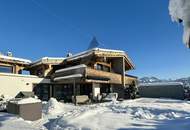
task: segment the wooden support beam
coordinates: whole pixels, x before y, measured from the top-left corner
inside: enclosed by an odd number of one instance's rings
[[[125,86],[125,60],[123,56],[122,58],[122,68],[123,66],[122,71],[123,71],[122,76],[122,85]]]
[[[73,79],[73,89],[74,93],[73,91],[74,95],[74,104],[77,105],[76,96],[76,88],[75,79]]]

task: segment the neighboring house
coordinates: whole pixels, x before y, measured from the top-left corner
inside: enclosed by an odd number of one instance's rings
[[[0,72],[5,73],[21,74],[24,68],[30,64],[31,62],[32,61],[28,60],[25,59],[12,57],[12,55],[8,56],[7,54],[7,56],[0,54]]]
[[[138,86],[139,95],[142,97],[157,98],[167,98],[180,99],[184,99],[185,97],[184,87],[183,83],[179,82],[162,82],[160,83],[140,83]]]
[[[45,57],[37,61],[32,63],[28,60],[18,58],[14,58],[9,56],[1,56],[5,58],[0,61],[0,66],[2,63],[2,67],[0,69],[1,74],[0,75],[0,83],[3,84],[0,88],[0,95],[2,94],[14,96],[22,91],[33,91],[39,98],[43,100],[47,100],[51,97],[55,97],[59,100],[72,101],[72,97],[77,95],[85,95],[92,99],[92,100],[96,100],[99,96],[111,93],[118,93],[118,98],[120,99],[135,98],[136,90],[137,77],[127,75],[127,71],[134,69],[134,66],[127,54],[123,51],[97,48],[95,48],[73,55],[69,54],[66,58],[61,58]],[[31,75],[23,75],[22,72],[24,70],[29,71]]]
[[[22,74],[24,70],[31,62],[32,61],[20,58],[16,58],[11,56],[0,55],[0,96],[2,95],[11,97],[15,97],[19,92],[24,91],[32,91],[35,84],[44,83],[50,83],[50,81],[49,79],[39,78],[38,76],[30,75],[26,75]]]

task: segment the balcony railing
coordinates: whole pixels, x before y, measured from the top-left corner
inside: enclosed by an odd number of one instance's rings
[[[107,72],[99,70],[93,69],[89,67],[82,66],[80,67],[74,67],[70,69],[63,69],[63,71],[57,71],[57,73],[55,73],[54,78],[63,77],[71,75],[80,74],[82,75],[81,80],[84,82],[97,82],[102,83],[119,84],[123,84],[123,76],[120,74],[113,73],[111,72]],[[136,78],[128,76],[125,76],[124,81],[125,79],[125,85],[130,84],[134,81],[136,81]]]

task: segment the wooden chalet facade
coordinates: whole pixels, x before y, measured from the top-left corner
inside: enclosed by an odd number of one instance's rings
[[[49,98],[54,97],[59,100],[64,100],[64,102],[69,102],[73,101],[73,96],[75,101],[78,97],[82,99],[82,96],[92,101],[96,101],[99,100],[99,97],[107,95],[111,93],[117,93],[119,99],[135,98],[136,87],[137,77],[126,75],[127,71],[134,69],[134,66],[127,54],[124,51],[98,48],[94,48],[74,55],[69,54],[66,58],[58,57],[45,57],[35,62],[31,62],[30,60],[23,59],[10,56],[0,55],[0,82],[2,86],[0,88],[0,95],[10,95],[14,97],[19,93],[24,91],[26,92],[33,91],[40,99],[45,100],[49,100]],[[29,72],[31,75],[25,75],[24,70]]]
[[[123,51],[97,48],[94,48],[75,55],[71,55],[65,58],[43,58],[38,61],[33,63],[29,66],[27,68],[32,74],[37,76],[51,79],[51,84],[36,84],[34,88],[34,92],[43,100],[49,100],[46,98],[54,97],[58,99],[58,100],[71,101],[73,96],[86,95],[91,99],[95,101],[99,95],[113,93],[118,93],[118,98],[121,99],[131,98],[135,98],[135,93],[136,87],[137,77],[126,75],[127,71],[134,69],[134,66],[127,54]]]

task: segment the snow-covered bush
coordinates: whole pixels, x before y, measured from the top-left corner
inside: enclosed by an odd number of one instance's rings
[[[1,95],[0,98],[0,111],[6,110],[7,104],[7,102],[10,100],[14,98],[7,95]]]

